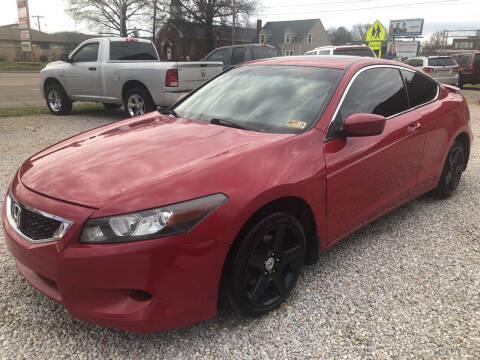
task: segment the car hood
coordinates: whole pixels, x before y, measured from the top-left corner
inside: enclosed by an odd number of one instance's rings
[[[99,208],[124,193],[137,191],[145,186],[157,185],[182,173],[182,181],[185,181],[185,174],[201,174],[209,167],[231,158],[250,149],[293,136],[289,134],[270,134],[247,131],[151,113],[139,118],[126,120],[87,132],[63,141],[38,153],[25,162],[19,172],[19,179],[28,188],[34,191],[57,199],[95,208]],[[188,182],[195,184],[195,175],[190,175]]]

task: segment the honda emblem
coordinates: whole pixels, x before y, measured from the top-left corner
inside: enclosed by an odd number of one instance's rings
[[[18,204],[14,203],[12,207],[12,218],[18,228],[20,226],[21,216],[21,208]]]

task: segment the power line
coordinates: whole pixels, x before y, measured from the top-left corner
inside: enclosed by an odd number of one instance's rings
[[[382,1],[380,0],[351,0],[347,1],[333,1],[325,2],[319,3],[321,2],[305,4],[288,5],[268,6],[264,8],[287,8],[298,7],[317,6],[332,5],[345,4],[358,3],[367,2]]]
[[[460,0],[435,0],[437,1],[421,2],[403,4],[383,5],[375,6],[374,9],[386,8],[401,7],[414,7],[424,5],[435,5],[445,3],[457,2]],[[340,9],[318,10],[313,10],[314,12],[321,13],[338,12],[351,11],[372,10],[372,7],[362,7],[360,8],[344,8]],[[272,16],[275,15],[286,15],[305,14],[305,12],[299,12],[277,13],[268,13],[264,12],[260,14]],[[293,5],[290,7],[295,7],[299,5]]]

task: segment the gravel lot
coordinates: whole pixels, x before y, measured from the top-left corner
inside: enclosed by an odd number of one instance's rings
[[[480,174],[480,146],[477,141],[473,147],[470,162],[455,196],[444,202],[424,196],[398,209],[354,234],[321,256],[318,265],[307,267],[294,293],[280,309],[260,319],[241,319],[223,308],[217,317],[195,326],[156,334],[138,335],[98,327],[75,320],[62,307],[34,290],[16,271],[13,260],[0,234],[0,359],[44,358],[51,359],[87,359],[134,358],[143,359],[188,358],[302,358],[347,359],[361,358],[384,359],[478,359],[480,352]],[[52,143],[75,133],[120,119],[122,115],[117,112],[59,118],[50,116],[0,119],[0,193],[4,194],[12,176],[25,158]],[[480,91],[464,91],[469,98],[474,132],[480,137]]]

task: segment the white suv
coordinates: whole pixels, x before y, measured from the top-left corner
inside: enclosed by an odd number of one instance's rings
[[[377,58],[372,49],[365,45],[344,45],[342,46],[327,46],[315,48],[314,50],[309,51],[304,55],[346,55],[350,56],[373,57]]]

